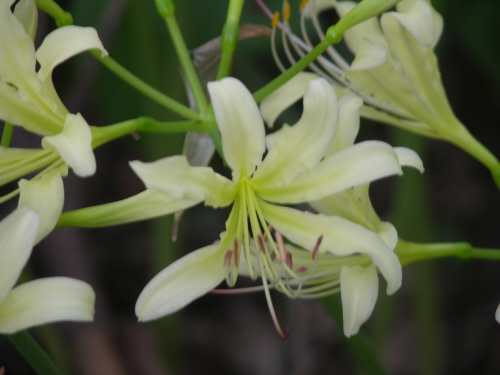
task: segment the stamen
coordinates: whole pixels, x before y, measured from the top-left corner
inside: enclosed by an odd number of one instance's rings
[[[276,255],[274,252],[270,254],[270,257],[273,262],[276,258]]]
[[[293,266],[292,256],[291,252],[287,252],[286,257],[286,263],[290,269],[294,267]]]
[[[262,235],[259,234],[257,237],[259,248],[263,254],[266,254],[265,246]]]
[[[232,256],[233,252],[232,250],[228,250],[225,255],[224,260],[223,266],[227,268],[230,267],[231,261]]]
[[[283,18],[285,22],[288,22],[290,18],[291,14],[291,12],[290,3],[287,1],[285,1],[283,5]]]
[[[238,294],[251,293],[261,291],[265,288],[262,284],[258,286],[242,288],[221,289],[214,289],[209,292],[209,293],[214,294],[221,294],[225,295],[230,294]]]
[[[238,267],[239,265],[239,242],[237,238],[234,238],[234,263],[235,267]]]
[[[272,24],[272,29],[275,30],[278,26],[279,22],[280,14],[279,12],[275,12],[273,15]]]
[[[297,273],[302,273],[306,271],[307,271],[308,267],[306,266],[302,266],[296,269],[298,270],[294,271]]]
[[[278,251],[279,251],[280,261],[283,262],[287,260],[285,244],[284,243],[283,238],[280,232],[279,231],[275,231],[275,237],[277,245]]]
[[[319,248],[321,244],[323,237],[323,235],[320,235],[318,238],[318,239],[312,252],[312,259],[316,260],[318,253]]]
[[[307,4],[309,0],[302,0],[299,6],[300,9],[304,8]]]

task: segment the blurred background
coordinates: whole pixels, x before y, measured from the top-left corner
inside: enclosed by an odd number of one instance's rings
[[[334,321],[324,307],[333,301],[289,300],[274,292],[273,299],[282,326],[290,326],[290,337],[283,341],[274,330],[263,293],[237,296],[206,295],[176,314],[151,323],[137,324],[134,312],[135,299],[154,274],[184,254],[215,241],[223,229],[229,210],[213,210],[198,206],[187,211],[181,221],[178,240],[172,243],[172,217],[104,229],[58,228],[34,249],[26,277],[65,275],[85,280],[93,286],[97,295],[96,318],[93,324],[62,323],[34,329],[32,333],[66,374],[91,375],[230,374],[291,375],[370,374],[356,356],[339,323]],[[500,327],[493,317],[500,300],[500,264],[490,261],[446,259],[411,265],[404,269],[403,286],[393,297],[386,297],[383,281],[374,314],[361,331],[377,353],[388,374],[402,375],[465,374],[500,374]],[[439,141],[424,139],[375,123],[363,122],[359,139],[382,139],[394,145],[414,148],[422,156],[426,170],[424,176],[407,169],[403,177],[386,179],[372,184],[371,198],[381,217],[394,223],[401,238],[416,242],[467,241],[476,247],[500,248],[500,194],[485,167],[454,146]],[[437,49],[444,85],[456,114],[478,140],[499,157],[500,79],[500,2],[496,0],[439,0],[432,3],[445,19],[445,30]],[[187,103],[181,71],[165,25],[157,14],[152,0],[63,0],[57,2],[72,14],[76,25],[95,27],[111,56],[138,76],[175,99]],[[179,118],[131,89],[87,54],[75,57],[55,70],[54,80],[61,97],[72,113],[81,112],[91,125],[102,126],[145,115],[164,121]],[[98,170],[94,178],[80,179],[71,174],[65,179],[66,193],[65,211],[126,198],[143,190],[142,184],[127,165],[130,160],[152,161],[182,151],[182,135],[145,135],[126,137],[97,149]],[[176,0],[176,15],[189,49],[195,48],[220,35],[229,1]],[[236,51],[232,73],[254,91],[279,74],[270,52],[270,39],[264,36],[240,42]],[[34,374],[5,337],[0,337],[0,367],[5,366],[7,375]],[[269,26],[269,20],[253,0],[246,1],[241,22]],[[16,128],[12,145],[18,147],[39,147],[39,139]],[[41,13],[37,44],[55,27],[53,20]],[[293,23],[298,33],[298,0],[291,0]],[[217,155],[211,163],[216,170],[226,173]],[[265,1],[272,11],[281,9],[281,1]],[[4,206],[4,214],[17,205],[15,200]],[[15,188],[15,183],[1,189],[3,194]],[[293,110],[287,115],[294,119],[301,112]]]

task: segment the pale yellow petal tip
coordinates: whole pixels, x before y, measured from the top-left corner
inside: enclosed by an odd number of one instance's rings
[[[417,40],[422,46],[429,47],[434,44],[436,35],[434,19],[431,7],[425,1],[419,0],[414,2],[410,8],[405,13],[395,12],[390,13],[395,16],[401,23]]]
[[[408,166],[417,169],[420,173],[424,173],[424,168],[422,160],[416,152],[408,148],[402,147],[393,147],[397,155],[399,162],[401,166]]]
[[[382,47],[372,43],[366,40],[364,40],[360,45],[360,46],[351,65],[349,70],[354,71],[371,69],[377,67],[381,65],[385,62],[387,57],[387,53],[386,49]]]
[[[498,320],[496,321],[500,323],[500,305],[499,305],[496,310],[495,315],[495,319]]]

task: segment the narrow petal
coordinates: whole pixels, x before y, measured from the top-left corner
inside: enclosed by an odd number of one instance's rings
[[[44,40],[42,44],[38,49],[36,53],[36,58],[40,64],[40,68],[38,72],[38,77],[42,82],[51,76],[53,69],[61,63],[74,56],[82,52],[89,50],[96,49],[101,51],[101,58],[108,55],[101,42],[95,29],[90,27],[83,27],[70,25],[59,28],[50,33]]]
[[[398,237],[396,228],[389,222],[380,222],[379,227],[377,231],[377,233],[382,239],[385,242],[389,249],[394,250],[396,246],[398,241]]]
[[[360,326],[368,320],[374,308],[378,295],[378,277],[376,268],[373,264],[367,267],[357,266],[344,266],[341,271],[341,295],[343,311],[344,331],[345,336],[349,337],[358,333]]]
[[[396,174],[403,174],[397,156],[392,147],[383,142],[375,141],[365,141],[343,150],[325,159],[314,168],[300,175],[288,185],[276,187],[266,187],[256,186],[256,193],[263,199],[278,203],[292,204],[317,200],[350,187],[367,183],[385,177]]]
[[[409,166],[414,168],[418,170],[422,173],[424,172],[424,168],[422,160],[416,152],[410,149],[403,147],[395,147],[394,150],[398,157],[399,162],[401,166]]]
[[[207,83],[216,119],[221,133],[224,158],[233,171],[233,179],[237,179],[241,176],[250,176],[261,162],[265,147],[265,132],[263,120],[257,105],[248,89],[238,80],[228,76],[220,81]]]
[[[425,1],[419,0],[414,2],[406,12],[391,12],[392,15],[398,19],[401,23],[418,41],[421,45],[429,47],[435,43],[435,24],[432,9]]]
[[[31,253],[39,226],[39,216],[34,212],[24,207],[17,209],[0,222],[0,301],[3,300],[15,284],[19,276]]]
[[[495,319],[498,320],[496,321],[500,323],[500,305],[499,305],[496,310],[495,315]]]
[[[93,175],[96,170],[96,163],[92,148],[92,134],[89,126],[83,117],[79,113],[75,115],[71,114],[67,114],[63,131],[57,135],[44,137],[42,140],[42,146],[47,149],[57,152],[61,157],[74,171],[79,177],[87,177]]]
[[[19,181],[20,193],[20,197],[18,207],[26,207],[38,214],[40,218],[40,223],[35,242],[36,244],[53,230],[61,214],[64,202],[64,187],[60,171],[53,171],[42,175],[40,179],[24,180]]]
[[[360,120],[360,115],[359,111],[362,104],[363,104],[362,99],[355,95],[348,94],[339,99],[339,119],[337,129],[334,140],[331,145],[326,155],[328,156],[353,145],[359,130]]]
[[[394,253],[377,234],[360,225],[336,216],[327,216],[320,214],[313,214],[309,212],[304,212],[294,209],[272,205],[259,199],[259,205],[263,212],[267,222],[279,231],[291,241],[306,249],[313,249],[319,237],[323,236],[319,252],[327,251],[340,256],[359,253],[369,255],[387,281],[387,293],[392,294],[401,286],[402,274],[402,267],[397,257]]]
[[[387,55],[387,50],[380,46],[370,42],[364,39],[360,44],[353,61],[350,66],[350,70],[364,70],[371,69],[378,66],[382,64],[386,61]]]
[[[205,201],[205,204],[215,207],[228,206],[233,200],[236,192],[234,183],[226,178],[214,172],[211,168],[205,167],[191,167],[188,163],[185,156],[179,155],[165,158],[149,163],[145,163],[138,161],[134,161],[129,163],[134,171],[144,183],[146,187],[161,190],[176,199],[185,199],[199,201]]]
[[[166,215],[195,205],[201,202],[201,200],[184,199],[175,199],[169,196],[163,191],[155,189],[147,189],[147,190],[129,198],[111,203],[90,207],[62,213],[58,222],[58,226],[99,227],[111,226],[150,219]]]
[[[329,83],[323,77],[310,82],[309,87],[304,97],[304,110],[301,118],[294,126],[284,127],[279,131],[279,136],[274,141],[274,146],[269,151],[266,157],[255,173],[252,180],[255,186],[280,186],[288,183],[301,173],[315,167],[323,157],[333,141],[335,134],[339,115],[337,98],[335,92]]]
[[[311,81],[319,77],[313,73],[303,72],[298,74],[263,100],[260,105],[262,116],[269,127],[273,127],[275,121],[280,114],[289,107],[303,97],[308,88]]]
[[[0,333],[9,334],[39,325],[59,321],[93,321],[95,295],[91,287],[86,283],[78,280],[65,277],[51,277],[28,282],[14,288],[0,304]]]
[[[218,243],[197,250],[185,256],[173,263],[162,271],[151,280],[141,293],[136,304],[136,314],[140,321],[149,321],[172,313],[182,308],[194,300],[207,293],[223,281],[226,275],[226,270],[223,265],[224,253]]]
[[[38,10],[36,5],[35,0],[20,0],[16,5],[14,10],[14,14],[24,27],[25,31],[30,37],[33,42],[35,40],[38,23]]]

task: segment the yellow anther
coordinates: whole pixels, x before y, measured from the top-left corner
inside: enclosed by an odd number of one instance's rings
[[[302,0],[299,6],[300,9],[304,8],[308,2],[310,0]]]
[[[285,22],[289,21],[291,14],[290,3],[287,1],[285,1],[283,7],[283,18]]]
[[[272,28],[274,29],[277,28],[279,21],[280,14],[279,12],[275,12],[273,16],[272,24]]]

